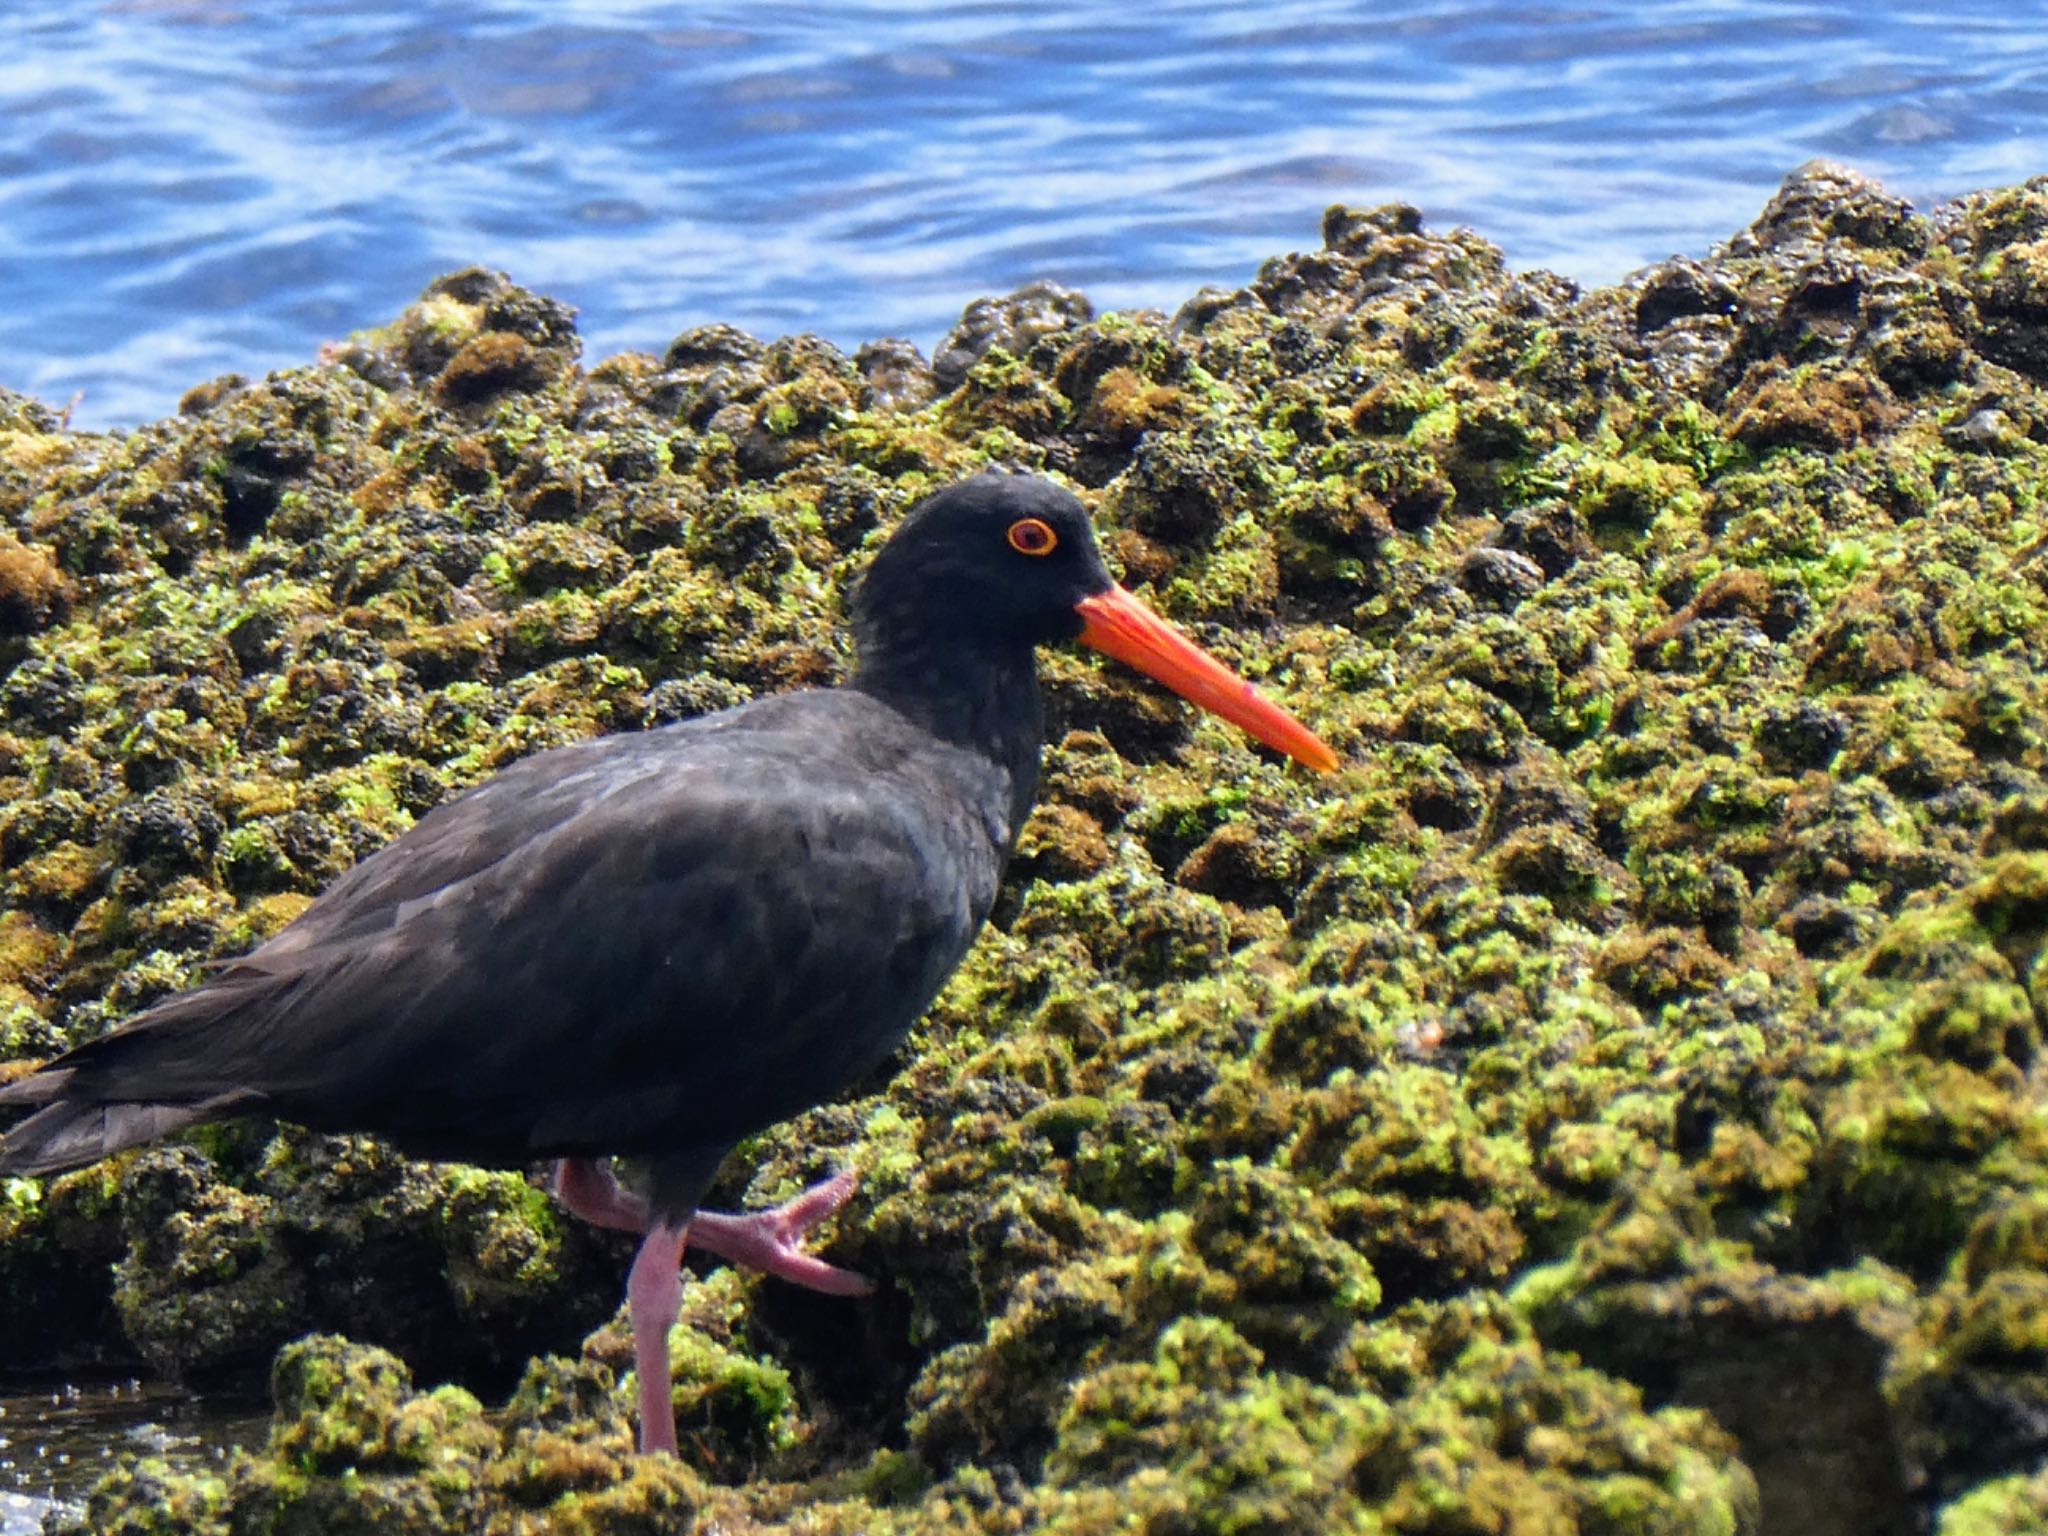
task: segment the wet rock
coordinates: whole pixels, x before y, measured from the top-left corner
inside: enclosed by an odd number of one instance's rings
[[[952,331],[939,343],[930,369],[939,392],[953,391],[964,381],[969,369],[992,349],[999,348],[1015,356],[1023,356],[1040,338],[1066,331],[1092,319],[1094,309],[1084,295],[1045,279],[1022,287],[1004,298],[982,298],[969,305]]]
[[[1112,855],[1099,823],[1086,812],[1064,804],[1036,807],[1019,836],[1015,855],[1020,872],[1027,877],[1064,881],[1083,879],[1098,873],[1110,863]]]
[[[125,1182],[122,1207],[129,1248],[116,1272],[115,1299],[125,1334],[156,1373],[202,1388],[219,1385],[266,1364],[284,1342],[306,1328],[309,1319],[301,1277],[282,1250],[274,1203],[221,1184],[208,1162],[187,1147],[145,1152]]]
[[[1875,926],[1868,915],[1851,905],[1824,895],[1815,894],[1804,897],[1785,914],[1780,924],[1802,954],[1812,958],[1831,959],[1850,951]]]
[[[1850,724],[1840,713],[1812,701],[1804,701],[1791,708],[1766,711],[1759,722],[1756,734],[1757,746],[1771,766],[1790,771],[1826,768],[1847,742]]]
[[[1515,551],[1480,546],[1466,556],[1459,569],[1458,582],[1476,597],[1501,608],[1510,609],[1539,590],[1545,579],[1543,568],[1532,559]]]
[[[1886,192],[1877,181],[1833,162],[1815,159],[1791,173],[1755,223],[1728,243],[1731,255],[1744,256],[1832,240],[1917,256],[1929,244],[1930,232],[1927,221],[1915,213],[1910,202]]]
[[[700,374],[723,368],[739,368],[759,364],[767,354],[767,345],[734,327],[720,323],[686,330],[669,345],[662,359],[663,369],[688,374]]]
[[[863,345],[854,353],[853,363],[866,382],[859,401],[863,409],[890,412],[914,410],[930,401],[939,391],[932,370],[915,344],[903,338],[888,338]]]
[[[1738,308],[1739,292],[1724,276],[1698,261],[1680,256],[1649,269],[1630,281],[1636,293],[1634,315],[1637,334],[1647,336],[1678,321],[1699,317],[1732,316]]]
[[[1573,509],[1558,501],[1547,501],[1516,509],[1506,516],[1486,547],[1525,557],[1536,565],[1547,580],[1565,575],[1578,561],[1593,554],[1594,549]]]

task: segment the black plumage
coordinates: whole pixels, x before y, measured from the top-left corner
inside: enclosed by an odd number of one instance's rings
[[[688,1211],[723,1154],[741,1137],[827,1097],[877,1065],[907,1030],[965,950],[993,898],[1009,835],[1009,786],[1003,771],[965,751],[943,752],[889,707],[853,690],[774,697],[722,715],[538,754],[438,810],[340,879],[297,922],[249,957],[9,1090],[7,1097],[58,1100],[8,1138],[6,1168],[38,1173],[93,1160],[126,1143],[124,1110],[260,1111],[322,1130],[373,1132],[418,1155],[509,1165],[557,1156],[636,1154],[656,1159],[657,1208]]]
[[[1334,761],[1311,735],[1222,673],[1175,676],[1186,662],[1109,631],[1149,621],[1107,576],[1079,502],[1046,480],[988,473],[936,494],[914,509],[877,557],[851,605],[860,662],[849,686],[768,698],[704,718],[536,754],[440,808],[337,881],[291,927],[199,986],[0,1091],[0,1102],[38,1106],[0,1147],[0,1173],[39,1174],[77,1166],[207,1118],[257,1111],[325,1130],[374,1133],[417,1155],[509,1166],[559,1158],[558,1192],[591,1219],[649,1231],[631,1286],[641,1357],[644,1444],[661,1448],[667,1359],[647,1354],[696,1205],[721,1160],[739,1139],[844,1090],[886,1060],[959,962],[991,908],[1005,862],[1035,794],[1041,731],[1033,647],[1076,636],[1128,657],[1319,767]],[[856,1290],[859,1282],[800,1253],[793,1241],[851,1189],[843,1182],[799,1210],[747,1218],[697,1215],[699,1244],[825,1289]],[[644,1202],[621,1193],[592,1163],[615,1154],[646,1158],[652,1181]]]

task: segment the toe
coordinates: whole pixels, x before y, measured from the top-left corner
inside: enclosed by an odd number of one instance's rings
[[[834,1214],[850,1200],[858,1187],[858,1176],[849,1170],[843,1171],[805,1191],[781,1207],[777,1213],[792,1231],[806,1232]]]

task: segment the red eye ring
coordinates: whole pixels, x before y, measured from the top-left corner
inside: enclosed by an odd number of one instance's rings
[[[1011,548],[1021,554],[1037,557],[1049,555],[1057,548],[1059,540],[1056,531],[1044,520],[1034,517],[1026,517],[1017,520],[1007,527],[1006,538]]]

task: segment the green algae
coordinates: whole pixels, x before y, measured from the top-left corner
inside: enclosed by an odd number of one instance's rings
[[[22,1361],[89,1356],[247,1387],[276,1359],[273,1439],[218,1475],[133,1464],[94,1495],[93,1530],[330,1529],[1491,1533],[2016,1530],[2039,1522],[2038,1425],[2048,1399],[2048,1128],[2039,1109],[2048,915],[2042,470],[2048,450],[2048,190],[2032,183],[1923,214],[1845,171],[1814,166],[1711,261],[1675,260],[1588,294],[1403,208],[1330,211],[1324,244],[1164,316],[1104,315],[1049,285],[974,307],[937,360],[699,327],[665,352],[580,367],[571,313],[486,272],[459,273],[312,368],[195,389],[177,418],[120,438],[73,434],[35,403],[0,394],[0,1043],[24,1060],[92,1035],[278,928],[342,868],[513,756],[840,676],[839,600],[895,517],[923,492],[996,458],[1063,476],[1091,502],[1124,579],[1314,723],[1346,761],[1312,781],[1114,668],[1049,656],[1045,786],[989,932],[885,1080],[752,1140],[714,1193],[726,1205],[780,1199],[833,1165],[864,1175],[827,1251],[884,1282],[872,1302],[834,1302],[721,1272],[691,1279],[675,1343],[680,1462],[633,1458],[617,1297],[623,1247],[560,1218],[525,1175],[409,1164],[369,1141],[238,1124],[16,1193],[0,1211],[0,1333]]]

